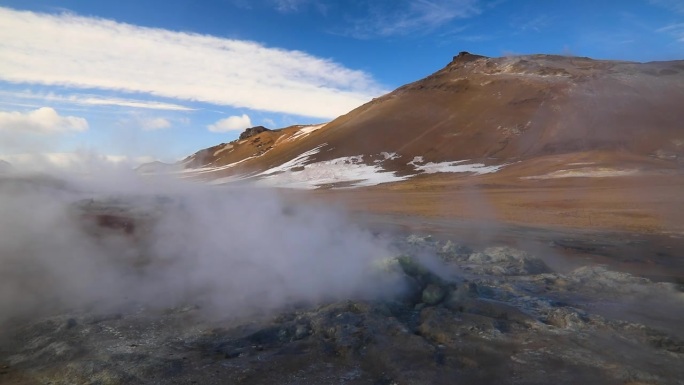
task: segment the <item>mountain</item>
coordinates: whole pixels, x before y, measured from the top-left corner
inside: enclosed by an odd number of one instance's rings
[[[547,55],[538,55],[492,58],[461,52],[442,70],[376,99],[324,125],[290,127],[280,130],[256,130],[238,140],[199,151],[181,162],[188,175],[221,183],[242,179],[258,180],[265,184],[288,187],[363,186],[407,180],[420,174],[457,173],[470,176],[506,171],[524,178],[556,178],[572,176],[617,176],[654,169],[679,169],[684,157],[684,108],[684,61],[638,63]]]
[[[171,164],[158,161],[153,162],[145,163],[139,166],[135,169],[138,173],[143,174],[163,174],[177,172],[182,170],[181,166],[177,164]]]
[[[8,162],[0,159],[0,174],[12,172],[13,166]]]
[[[684,235],[684,89],[684,61],[641,63],[548,55],[534,55],[492,58],[461,52],[441,71],[399,88],[325,124],[287,127],[279,130],[250,129],[240,139],[202,150],[179,162],[180,176],[219,185],[239,181],[260,185],[314,190],[309,196],[342,203],[355,212],[380,215],[400,226],[415,224],[413,218],[458,218],[499,223],[654,232]],[[435,230],[445,224],[433,219]]]

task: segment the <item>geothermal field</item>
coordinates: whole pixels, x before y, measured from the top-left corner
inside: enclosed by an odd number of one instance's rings
[[[376,99],[328,123],[271,129],[251,126],[237,140],[200,150],[177,163],[146,163],[134,170],[112,167],[28,171],[8,163],[0,168],[0,384],[682,384],[684,377],[684,192],[684,61],[643,63],[605,61],[579,57],[538,55],[491,58],[462,52],[440,71]]]

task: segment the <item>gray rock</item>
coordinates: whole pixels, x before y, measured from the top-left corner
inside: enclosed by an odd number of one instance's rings
[[[425,304],[430,305],[435,305],[440,303],[444,299],[446,292],[444,288],[440,286],[433,284],[429,284],[422,292],[422,300]]]
[[[539,274],[551,272],[550,268],[540,259],[528,254],[523,251],[507,247],[490,247],[481,252],[471,254],[467,260],[478,273],[498,275],[524,275]]]
[[[59,315],[3,325],[0,343],[0,383],[48,383],[151,384],[178,383],[217,384],[234,383],[451,384],[457,378],[459,383],[535,384],[612,383],[646,383],[679,384],[684,376],[684,344],[678,334],[679,319],[673,322],[674,329],[663,328],[661,316],[633,321],[623,306],[610,317],[601,315],[607,304],[633,303],[635,299],[668,297],[671,310],[679,308],[684,300],[675,289],[601,267],[587,267],[565,274],[541,273],[532,256],[512,249],[491,248],[463,259],[453,259],[448,266],[467,272],[467,276],[440,278],[409,255],[392,261],[393,274],[402,269],[409,289],[395,297],[376,301],[352,300],[287,307],[278,312],[234,321],[204,319],[201,308],[174,307],[172,311],[155,310],[134,306],[135,310],[117,309],[103,315],[65,311]],[[649,305],[644,302],[635,307],[642,312]],[[651,297],[639,297],[640,290],[645,290]]]

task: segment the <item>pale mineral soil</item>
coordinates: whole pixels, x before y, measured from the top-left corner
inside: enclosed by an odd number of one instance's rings
[[[680,326],[682,293],[675,285],[651,281],[590,264],[563,273],[555,272],[546,263],[547,259],[508,247],[488,247],[477,252],[457,243],[413,235],[395,244],[407,255],[436,256],[438,276],[413,257],[399,257],[385,267],[404,271],[407,286],[400,296],[378,300],[348,300],[285,308],[279,313],[236,319],[208,320],[202,316],[202,307],[190,304],[159,311],[140,306],[102,315],[72,308],[54,316],[5,324],[0,346],[0,380],[7,384],[226,384],[450,384],[457,383],[470,384],[682,384],[684,339]]]

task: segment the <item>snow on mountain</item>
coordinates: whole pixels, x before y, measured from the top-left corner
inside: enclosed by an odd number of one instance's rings
[[[635,63],[546,55],[534,55],[492,58],[461,52],[443,69],[423,79],[399,88],[325,124],[306,126],[293,126],[275,130],[256,127],[247,130],[238,140],[199,151],[182,161],[182,176],[218,184],[245,181],[262,185],[311,189],[360,187],[438,178],[514,178],[531,181],[565,178],[609,178],[636,174],[610,170],[639,170],[639,176],[647,170],[679,170],[684,162],[684,134],[681,123],[684,119],[684,61]],[[579,170],[581,164],[591,163],[593,170]],[[580,159],[574,164],[563,164],[564,159]]]

